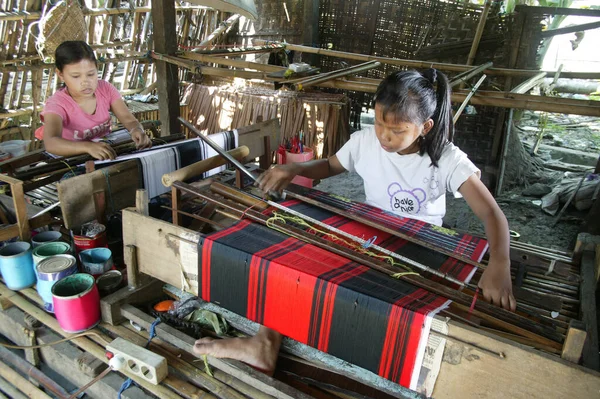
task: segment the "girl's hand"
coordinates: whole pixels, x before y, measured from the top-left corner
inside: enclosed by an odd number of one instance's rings
[[[100,160],[114,160],[117,156],[115,151],[109,144],[101,142],[88,142],[87,153],[94,158]]]
[[[152,142],[150,139],[142,129],[135,127],[130,133],[131,136],[136,146],[136,149],[146,149],[152,147]]]
[[[266,171],[258,177],[257,182],[258,187],[265,193],[272,192],[280,192],[286,188],[294,177],[299,173],[299,167],[295,164],[288,164],[284,165],[278,165]]]
[[[502,261],[498,260],[491,257],[488,265],[481,277],[478,285],[482,292],[485,300],[508,310],[516,311],[516,300],[512,293],[512,284],[510,270],[510,260]]]

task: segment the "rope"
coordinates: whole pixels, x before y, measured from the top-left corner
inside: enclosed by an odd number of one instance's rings
[[[156,335],[155,329],[158,324],[161,323],[161,320],[158,316],[150,326],[149,331],[149,337],[148,341],[146,345],[146,348],[148,348],[152,340]]]
[[[133,385],[138,385],[130,378],[128,378],[128,379],[124,381],[119,390],[117,398],[120,399],[121,399],[121,395],[122,393]]]

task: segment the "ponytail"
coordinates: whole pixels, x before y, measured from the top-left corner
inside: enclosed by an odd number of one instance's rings
[[[452,142],[454,133],[454,127],[452,119],[452,115],[450,91],[450,86],[447,78],[443,73],[439,73],[436,69],[431,68],[423,72],[423,77],[428,80],[432,87],[437,86],[435,93],[436,106],[433,115],[430,116],[434,123],[433,127],[424,137],[420,146],[420,152],[422,156],[426,150],[429,155],[433,165],[437,167],[437,163],[445,146],[448,142]]]

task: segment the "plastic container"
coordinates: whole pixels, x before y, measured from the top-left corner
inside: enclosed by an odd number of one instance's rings
[[[63,278],[77,273],[77,259],[71,255],[61,254],[63,255],[55,255],[46,258],[36,265],[36,272],[38,280],[36,286],[38,293],[43,300],[45,310],[52,313],[54,312],[52,292],[51,290],[55,283]]]
[[[281,154],[277,154],[278,158],[278,164],[285,164],[305,162],[312,160],[314,156],[313,150],[308,147],[303,147],[304,151],[301,153],[293,153],[286,151],[285,158],[285,163]],[[292,183],[305,187],[312,188],[313,186],[313,180],[302,176],[296,176],[292,181]]]
[[[0,271],[7,287],[12,290],[19,290],[33,286],[36,282],[36,277],[33,264],[31,245],[27,242],[22,242],[18,241],[7,245],[0,250]]]
[[[64,242],[49,242],[34,248],[33,253],[32,252],[34,264],[36,267],[42,260],[51,256],[58,255],[67,254],[71,251],[71,246]]]
[[[100,322],[100,299],[98,290],[96,286],[94,277],[88,274],[79,273],[65,277],[54,284],[51,290],[55,315],[60,326],[65,332],[76,333],[84,331],[94,327]]]
[[[9,140],[11,141],[0,142],[0,149],[2,152],[9,153],[13,157],[15,157],[23,155],[27,152],[28,146],[31,140]]]

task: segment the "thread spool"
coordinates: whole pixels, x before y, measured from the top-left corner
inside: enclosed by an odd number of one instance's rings
[[[44,302],[44,309],[50,313],[54,313],[54,310],[52,294],[52,288],[55,283],[65,277],[77,273],[77,259],[71,255],[65,254],[47,257],[36,265],[36,272],[38,280],[36,286],[37,291]]]
[[[112,252],[107,248],[94,248],[80,252],[79,256],[82,264],[82,270],[84,273],[88,273],[96,277],[105,273],[113,267]]]
[[[36,282],[36,276],[34,270],[32,252],[30,243],[19,241],[7,245],[0,250],[0,271],[7,287],[12,290],[19,290],[33,286]]]
[[[62,237],[62,234],[58,231],[46,231],[37,234],[30,239],[34,249],[46,243],[59,241]]]
[[[34,266],[36,266],[44,259],[48,257],[58,255],[65,254],[69,253],[71,249],[70,245],[64,242],[50,242],[39,246],[33,249],[32,255],[33,255]]]
[[[95,283],[94,277],[88,274],[78,273],[63,278],[54,284],[51,288],[54,311],[58,322],[60,326],[65,332],[72,333],[78,333],[92,328],[98,324],[100,320],[100,300],[98,290]]]

